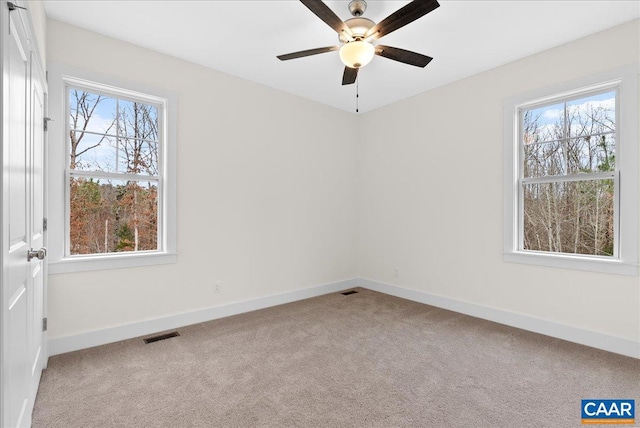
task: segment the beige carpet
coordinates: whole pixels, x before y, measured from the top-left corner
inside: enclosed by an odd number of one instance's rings
[[[348,296],[337,293],[179,329],[180,337],[146,345],[140,338],[52,357],[44,374],[34,410],[33,427],[561,427],[580,427],[580,399],[585,398],[635,398],[640,403],[640,361],[358,288],[359,293]]]

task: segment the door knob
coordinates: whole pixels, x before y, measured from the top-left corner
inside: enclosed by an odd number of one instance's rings
[[[43,260],[46,256],[47,252],[46,248],[42,247],[42,248],[38,250],[30,249],[28,250],[28,254],[27,256],[29,262],[32,258],[36,258],[40,260]]]

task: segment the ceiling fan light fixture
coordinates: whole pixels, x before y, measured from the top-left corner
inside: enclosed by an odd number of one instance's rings
[[[348,67],[357,69],[366,66],[373,58],[375,54],[375,48],[371,43],[363,41],[357,40],[344,44],[340,49],[339,54],[341,61]]]

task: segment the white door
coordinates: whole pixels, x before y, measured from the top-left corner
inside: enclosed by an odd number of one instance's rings
[[[38,62],[36,54],[31,52],[31,77],[30,108],[31,116],[29,121],[31,154],[28,175],[30,179],[30,223],[28,229],[30,233],[30,247],[39,254],[31,258],[29,265],[31,286],[27,289],[28,295],[28,307],[31,311],[28,328],[29,340],[29,374],[30,394],[31,400],[35,399],[45,359],[43,330],[45,286],[46,280],[44,259],[46,252],[44,245],[45,234],[44,225],[44,159],[44,118],[45,100],[43,71]]]
[[[45,285],[44,263],[36,257],[29,260],[29,253],[32,248],[38,250],[43,243],[44,233],[42,226],[43,208],[43,137],[42,126],[44,102],[44,92],[39,63],[32,61],[33,54],[27,38],[24,12],[17,10],[9,12],[5,9],[2,14],[3,21],[10,24],[2,27],[3,56],[2,61],[3,76],[2,141],[3,179],[2,184],[2,347],[1,351],[2,387],[2,419],[0,423],[3,427],[28,427],[31,423],[31,414],[44,361],[42,323],[44,306],[43,293]]]

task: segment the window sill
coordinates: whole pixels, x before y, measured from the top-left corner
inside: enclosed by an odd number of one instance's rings
[[[598,257],[581,256],[577,256],[565,254],[549,254],[519,251],[515,252],[504,253],[504,261],[506,262],[536,265],[551,267],[572,269],[595,272],[633,276],[638,276],[639,272],[638,265],[614,259],[606,259]]]
[[[48,263],[48,274],[58,274],[79,272],[125,268],[139,267],[164,264],[171,264],[177,262],[177,255],[174,253],[144,253],[140,254],[116,254],[100,256],[76,257],[64,259]]]

